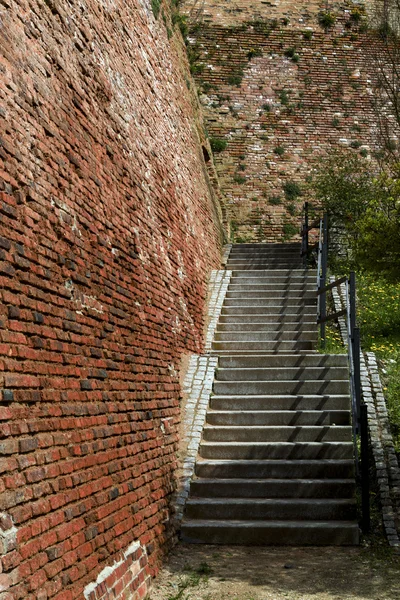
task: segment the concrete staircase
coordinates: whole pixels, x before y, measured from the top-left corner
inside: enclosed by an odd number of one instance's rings
[[[316,314],[315,273],[302,269],[299,246],[292,244],[233,245],[227,266],[233,273],[212,347],[220,358],[213,391],[182,526],[182,539],[187,542],[224,544],[352,545],[359,542],[359,530],[356,519],[354,465],[351,430],[347,357],[343,355],[321,355],[314,351],[317,339]]]

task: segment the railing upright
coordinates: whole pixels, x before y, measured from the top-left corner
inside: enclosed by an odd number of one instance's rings
[[[304,208],[304,220],[303,243],[303,263],[306,268],[308,263],[309,253],[309,203],[305,201]]]
[[[320,280],[320,289],[325,288],[327,280],[327,271],[328,249],[328,218],[326,213],[324,213],[322,227],[322,243],[321,266],[322,274]],[[325,348],[326,342],[326,293],[322,293],[320,298],[319,311],[321,324],[320,329],[321,344],[323,348]]]

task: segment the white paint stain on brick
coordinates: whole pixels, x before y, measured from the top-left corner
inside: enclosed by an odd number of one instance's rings
[[[89,584],[85,587],[83,591],[85,599],[89,600],[89,595],[96,590],[96,589],[101,583],[105,582],[107,578],[115,572],[118,567],[122,565],[127,558],[129,556],[141,548],[140,542],[136,541],[131,543],[127,550],[123,554],[123,558],[116,562],[111,566],[105,567],[99,574],[95,582]],[[146,549],[142,548],[143,554],[145,554],[145,550]]]

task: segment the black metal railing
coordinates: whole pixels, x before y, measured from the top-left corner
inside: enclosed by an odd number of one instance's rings
[[[356,473],[361,485],[362,505],[361,529],[366,533],[370,527],[369,478],[369,448],[367,406],[362,402],[360,364],[360,332],[357,325],[356,312],[356,280],[355,273],[351,272],[349,277],[346,276],[327,284],[328,268],[328,217],[326,212],[321,219],[309,225],[308,202],[304,206],[305,212],[302,230],[302,253],[306,258],[304,264],[309,266],[309,233],[311,229],[319,227],[319,239],[317,245],[317,323],[320,327],[320,337],[322,349],[326,347],[326,323],[344,316],[346,321],[352,416],[352,425]],[[327,292],[345,285],[344,309],[327,313]],[[359,454],[358,439],[360,439],[360,456]]]

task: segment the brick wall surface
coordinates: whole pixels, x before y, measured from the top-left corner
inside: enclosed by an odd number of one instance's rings
[[[179,364],[183,354],[201,352],[203,344],[204,304],[208,274],[220,262],[220,230],[201,149],[197,110],[182,63],[183,47],[179,32],[173,31],[167,7],[156,21],[147,0],[0,0],[0,178],[0,414],[1,420],[0,497],[0,600],[70,600],[83,597],[83,591],[105,569],[122,560],[125,582],[132,558],[121,555],[136,540],[144,550],[139,563],[151,575],[169,538],[168,524],[179,419]],[[95,594],[108,595],[106,577]]]
[[[191,22],[190,42],[197,60],[194,68],[210,136],[226,140],[226,149],[214,155],[221,187],[237,241],[286,239],[298,228],[300,220],[298,214],[305,197],[286,198],[283,189],[285,182],[296,182],[305,190],[311,172],[321,158],[334,148],[348,148],[370,160],[376,146],[376,118],[373,105],[374,69],[374,52],[380,48],[377,36],[365,27],[367,20],[363,15],[364,4],[360,2],[331,2],[327,7],[337,20],[331,28],[325,29],[318,23],[318,14],[327,10],[326,2],[268,2],[237,0],[230,2],[205,1],[203,10],[194,10],[198,3],[188,0],[183,4]]]

